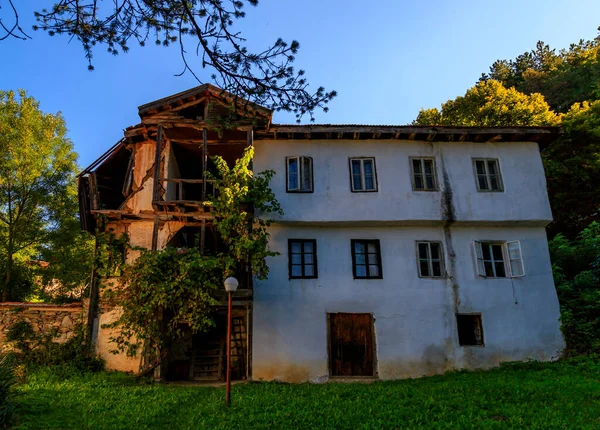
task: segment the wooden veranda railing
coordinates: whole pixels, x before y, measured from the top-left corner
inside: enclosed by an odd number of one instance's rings
[[[217,194],[217,180],[167,178],[163,178],[159,180],[163,188],[167,190],[169,182],[176,185],[174,196],[168,196],[168,190],[165,194],[166,196],[165,201],[188,201],[203,202],[214,198]]]

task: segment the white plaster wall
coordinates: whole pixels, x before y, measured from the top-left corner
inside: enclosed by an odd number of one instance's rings
[[[443,212],[444,166],[451,186],[456,220],[482,222],[531,221],[545,226],[552,218],[546,190],[545,176],[537,143],[532,142],[512,143],[427,142],[387,140],[358,141],[352,140],[317,140],[259,141],[254,142],[256,150],[253,168],[257,171],[270,169],[276,172],[271,185],[285,213],[279,220],[296,222],[403,221],[422,223],[441,219]],[[286,193],[286,172],[285,157],[296,155],[313,157],[314,169],[314,193]],[[352,193],[350,189],[349,157],[375,156],[379,192],[373,193]],[[478,192],[472,165],[472,157],[499,158],[505,192]],[[409,158],[413,156],[435,157],[440,192],[412,191]]]
[[[447,240],[441,227],[284,227],[280,225],[271,227],[271,248],[281,254],[269,260],[270,273],[268,281],[255,281],[253,323],[253,379],[277,379],[292,382],[309,380],[323,383],[328,377],[327,333],[326,316],[328,312],[373,313],[375,321],[377,375],[382,379],[413,377],[441,372],[455,368],[476,368],[493,366],[503,361],[535,358],[547,360],[557,356],[563,344],[559,328],[559,308],[552,277],[544,228],[454,227],[450,229],[451,239]],[[526,276],[519,279],[483,279],[475,275],[471,241],[478,239],[521,240]],[[451,279],[419,279],[415,258],[415,240],[437,240],[445,242],[446,270],[455,273],[459,302],[457,308]],[[353,280],[350,239],[380,239],[382,255],[383,280]],[[288,280],[287,238],[317,239],[318,279]],[[461,312],[482,312],[485,347],[459,347],[454,313]],[[447,256],[449,243],[456,254],[454,270]]]

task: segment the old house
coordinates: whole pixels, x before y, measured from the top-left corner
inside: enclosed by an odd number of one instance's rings
[[[293,381],[323,381],[337,377],[364,377],[388,379],[426,375],[451,369],[492,367],[503,361],[557,358],[563,346],[559,320],[559,306],[553,282],[545,229],[552,219],[539,150],[555,138],[559,130],[550,127],[482,128],[346,125],[272,125],[272,111],[253,105],[237,117],[233,130],[215,131],[231,107],[231,97],[214,87],[205,85],[139,107],[141,123],[125,130],[124,138],[80,175],[80,199],[82,227],[94,232],[97,216],[103,216],[114,231],[127,231],[133,245],[154,249],[185,245],[197,234],[206,253],[219,243],[208,212],[201,202],[215,187],[205,176],[212,168],[210,155],[219,154],[232,164],[247,145],[255,146],[254,171],[275,170],[271,186],[284,211],[271,228],[271,248],[280,254],[269,259],[270,275],[265,282],[241,275],[242,286],[234,299],[234,371],[239,378]],[[194,336],[169,367],[171,376],[215,380],[222,376],[225,320],[220,315],[215,332]],[[139,360],[109,354],[108,331],[101,326],[114,318],[118,310],[101,306],[94,329],[96,346],[111,368],[136,371]]]

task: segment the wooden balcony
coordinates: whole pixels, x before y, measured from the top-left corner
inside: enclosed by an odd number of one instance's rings
[[[216,197],[218,192],[216,180],[171,178],[161,178],[158,182],[158,186],[155,191],[153,198],[153,206],[157,211],[177,214],[179,216],[199,218],[210,218],[210,206],[203,204]]]

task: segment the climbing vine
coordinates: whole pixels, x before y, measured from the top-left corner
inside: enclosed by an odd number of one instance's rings
[[[123,246],[129,246],[113,235],[101,245],[104,277],[122,270],[122,288],[105,289],[105,297],[123,309],[120,318],[109,326],[117,329],[117,334],[111,339],[115,346],[114,351],[134,355],[143,347],[154,356],[150,368],[160,363],[173,343],[183,336],[185,329],[195,333],[205,331],[214,325],[212,314],[215,307],[223,297],[223,280],[228,276],[250,274],[260,279],[266,278],[268,274],[267,257],[275,255],[268,247],[269,235],[267,228],[272,222],[265,215],[271,213],[283,213],[269,185],[275,172],[269,171],[254,174],[250,167],[254,150],[249,146],[231,169],[219,155],[212,158],[217,168],[217,196],[212,200],[203,203],[211,208],[215,226],[226,249],[211,256],[205,255],[197,248],[178,249],[170,247],[156,251],[137,249],[141,254],[134,262],[121,268],[113,256]],[[255,213],[262,216],[254,217]]]
[[[267,228],[273,221],[264,215],[273,213],[284,214],[269,185],[275,172],[270,170],[255,174],[250,168],[254,153],[253,147],[247,147],[242,156],[236,163],[234,167],[230,168],[222,157],[213,155],[212,159],[218,171],[218,192],[216,198],[204,204],[211,207],[215,225],[223,242],[227,245],[228,251],[219,255],[223,262],[226,275],[234,274],[236,265],[240,263],[248,265],[253,275],[260,279],[266,279],[269,271],[266,261],[266,257],[278,255],[268,248],[269,234]],[[260,216],[254,217],[255,213]]]
[[[110,326],[118,328],[118,334],[111,339],[115,346],[114,352],[124,352],[128,355],[135,355],[143,344],[149,351],[162,351],[167,350],[172,341],[180,337],[184,326],[189,327],[192,332],[202,332],[212,326],[212,308],[219,302],[218,298],[222,290],[223,274],[221,261],[215,257],[203,256],[198,249],[179,249],[168,247],[159,251],[142,250],[140,255],[132,264],[125,267],[122,279],[123,288],[111,290],[106,297],[112,298],[123,309],[120,318]]]
[[[105,221],[100,218],[99,225],[103,227],[97,229],[96,236],[95,266],[97,274],[101,277],[106,277],[121,276],[125,265],[125,253],[129,245],[129,238],[127,234],[123,233],[118,236],[112,228],[104,230]]]

